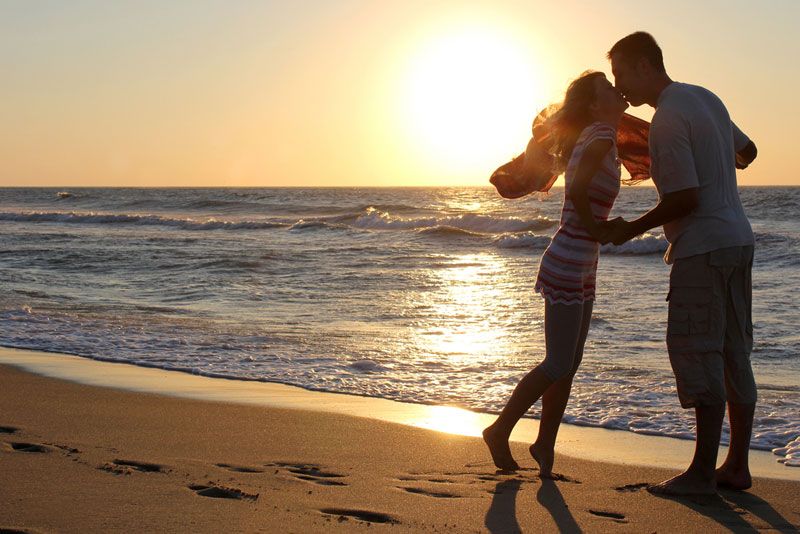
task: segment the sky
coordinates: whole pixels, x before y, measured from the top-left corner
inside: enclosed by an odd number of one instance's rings
[[[187,186],[485,186],[492,170],[525,149],[532,119],[539,110],[561,99],[568,83],[587,68],[611,73],[605,54],[616,40],[638,29],[652,33],[662,47],[668,72],[674,80],[706,86],[723,99],[733,119],[759,147],[759,159],[738,177],[741,185],[800,185],[800,175],[793,163],[796,141],[788,134],[800,121],[798,106],[800,40],[796,35],[800,0],[670,0],[575,1],[571,0],[481,1],[359,0],[250,1],[238,0],[71,0],[0,0],[0,186]],[[649,121],[653,110],[645,106],[628,111]]]

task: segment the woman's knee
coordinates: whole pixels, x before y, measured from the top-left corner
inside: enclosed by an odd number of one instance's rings
[[[574,374],[572,362],[559,362],[554,359],[547,358],[542,362],[541,367],[546,376],[552,381],[555,382]]]

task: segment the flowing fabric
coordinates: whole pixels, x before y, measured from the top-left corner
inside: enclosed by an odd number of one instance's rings
[[[545,192],[550,189],[558,176],[554,171],[554,156],[547,150],[551,144],[550,136],[545,124],[552,108],[547,108],[538,114],[533,124],[533,135],[529,142],[525,152],[495,170],[489,179],[503,198],[518,198],[534,192]],[[650,124],[646,121],[624,113],[617,128],[617,147],[619,159],[631,176],[629,183],[637,183],[650,178],[650,162],[648,142],[649,128]]]

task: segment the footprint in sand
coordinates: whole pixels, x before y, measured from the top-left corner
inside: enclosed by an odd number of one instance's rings
[[[623,514],[615,512],[598,510],[589,509],[588,512],[596,516],[610,519],[618,523],[628,523],[628,522]]]
[[[254,467],[233,465],[224,463],[217,463],[216,466],[230,471],[241,473],[264,473],[263,469],[256,468]]]
[[[629,484],[613,488],[619,492],[635,492],[647,488],[650,484],[645,482],[646,483],[641,483]]]
[[[59,449],[68,455],[77,454],[82,453],[79,449],[60,444],[50,443],[48,442],[47,444],[57,448]]]
[[[345,475],[321,470],[321,466],[314,464],[306,464],[284,463],[280,462],[278,463],[265,464],[268,466],[275,466],[289,472],[294,478],[314,483],[319,485],[336,486],[347,486],[347,483],[333,479],[344,478]]]
[[[42,445],[30,443],[18,442],[11,442],[9,443],[13,450],[18,452],[37,453],[46,453],[50,451],[49,448]]]
[[[541,479],[546,479],[555,481],[562,482],[577,484],[582,484],[582,482],[578,480],[559,473],[552,473],[552,476],[540,476]]]
[[[338,516],[340,521],[344,521],[351,517],[368,523],[380,523],[399,524],[400,522],[395,518],[387,514],[363,510],[335,508],[326,508],[320,510],[320,512],[327,515]]]
[[[470,463],[465,464],[464,467],[470,468],[479,467],[484,467],[493,466],[493,463],[490,459],[489,461],[485,461]]]
[[[438,484],[456,484],[457,481],[448,479],[440,478],[428,478],[424,475],[418,475],[410,474],[396,477],[395,480],[404,482],[411,481],[428,482]]]
[[[554,473],[550,476],[536,476],[539,470],[535,468],[521,468],[515,471],[509,471],[497,470],[492,474],[471,472],[461,473],[444,473],[450,475],[456,475],[474,477],[474,482],[479,481],[499,482],[503,481],[516,479],[526,481],[535,481],[536,478],[576,484],[582,484],[581,481],[559,473]],[[533,475],[533,480],[527,475]]]
[[[134,471],[153,473],[163,473],[167,471],[165,467],[161,465],[152,463],[129,460],[117,459],[105,464],[97,468],[103,470],[117,474],[121,474],[130,475]]]
[[[447,484],[453,486],[460,486],[464,488],[469,485],[481,485],[485,486],[487,481],[494,483],[511,480],[518,480],[521,482],[533,482],[536,480],[529,477],[523,472],[493,472],[493,474],[470,471],[465,472],[421,473],[407,473],[394,479],[403,482],[418,482],[422,483],[426,482],[436,484]],[[581,482],[564,477],[560,480],[577,483]],[[533,469],[527,468],[519,471],[534,471]],[[463,495],[448,495],[452,497],[463,497]],[[486,490],[493,494],[494,490]],[[449,477],[451,478],[443,478],[443,476]]]
[[[259,494],[250,494],[236,488],[210,485],[192,485],[188,487],[197,494],[204,497],[225,499],[242,500],[249,500],[254,501],[258,499]]]
[[[509,477],[514,477],[521,478],[527,474],[532,474],[538,472],[538,468],[528,467],[521,467],[516,470],[509,470],[497,469],[492,462],[475,463],[465,464],[465,467],[471,469],[483,467],[490,467],[490,473],[482,469],[476,471],[456,472],[444,472],[443,475],[450,475],[476,477],[481,480],[490,481],[494,481],[505,480]]]
[[[454,494],[445,492],[433,491],[421,488],[415,487],[399,487],[397,488],[410,493],[422,495],[430,497],[439,498],[459,498],[462,496]]]

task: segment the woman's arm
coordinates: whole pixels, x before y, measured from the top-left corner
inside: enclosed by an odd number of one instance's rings
[[[589,186],[593,177],[600,168],[606,155],[613,145],[613,141],[606,139],[596,139],[583,152],[574,178],[568,192],[570,198],[582,223],[590,235],[598,241],[605,243],[606,232],[592,214],[588,191]]]

